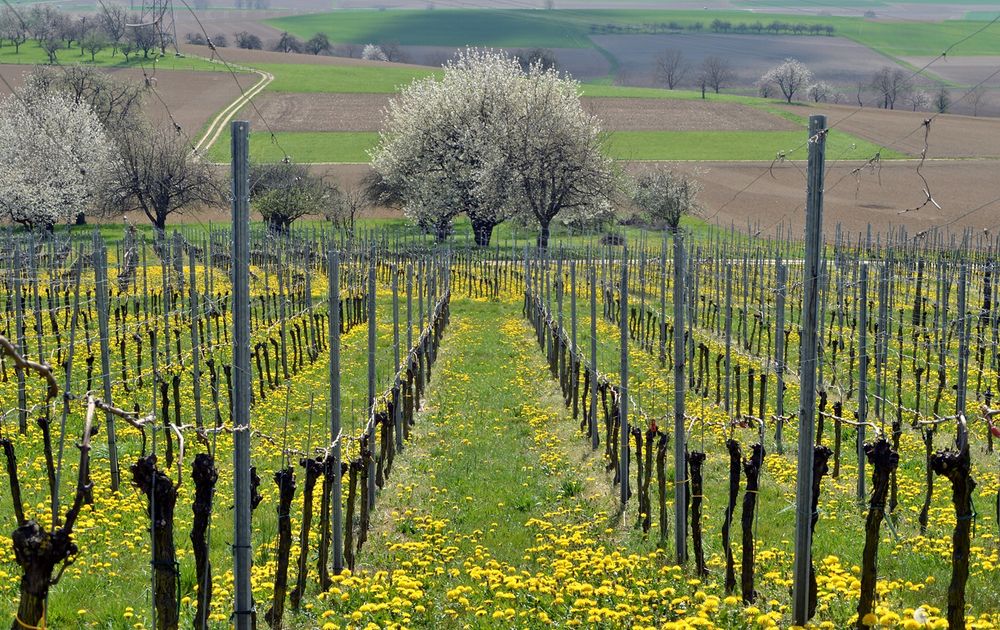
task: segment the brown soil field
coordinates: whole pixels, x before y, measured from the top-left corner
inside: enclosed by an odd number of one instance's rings
[[[831,235],[836,224],[851,232],[864,231],[870,222],[875,231],[886,231],[891,227],[905,225],[911,233],[947,224],[952,229],[967,227],[995,230],[1000,228],[1000,200],[995,186],[983,185],[997,176],[998,163],[990,160],[927,162],[921,170],[930,185],[931,193],[942,209],[929,204],[918,210],[904,211],[924,204],[923,182],[916,173],[916,161],[884,163],[879,172],[864,171],[860,180],[851,173],[855,164],[836,164],[829,169],[826,178],[823,221],[826,233]],[[748,222],[761,225],[762,233],[773,233],[773,226],[782,223],[796,230],[804,229],[805,169],[787,165],[775,168],[771,177],[765,164],[732,163],[700,165],[698,177],[703,186],[702,200],[706,209],[705,217],[724,225],[734,223],[737,228],[745,228]],[[966,216],[971,210],[995,200],[996,202]]]
[[[996,188],[982,185],[996,176],[998,163],[988,160],[929,162],[922,169],[942,210],[929,205],[919,210],[900,212],[924,203],[923,184],[915,172],[916,161],[886,162],[878,173],[865,172],[859,181],[851,172],[855,165],[834,164],[827,174],[823,221],[825,232],[832,235],[838,222],[845,231],[856,233],[865,231],[870,222],[874,231],[884,231],[904,224],[911,233],[939,226],[953,230],[966,228],[1000,230],[1000,203]],[[768,164],[737,162],[703,164],[683,163],[674,165],[678,170],[694,173],[702,186],[703,218],[711,223],[746,230],[748,223],[770,236],[779,224],[796,232],[805,228],[805,184],[802,167],[778,165],[768,174]],[[369,170],[368,165],[324,165],[312,167],[345,187],[354,186]],[[373,216],[400,216],[392,210],[379,209]],[[629,165],[630,172],[649,167],[649,163]],[[963,215],[989,202],[995,202],[967,215]]]
[[[238,96],[240,92],[232,76],[225,72],[184,71],[176,70],[157,70],[155,74],[155,94],[147,94],[144,106],[151,119],[158,123],[169,124],[168,108],[176,121],[188,135],[195,137],[216,113],[222,110]],[[32,66],[16,65],[0,65],[0,74],[16,88],[23,83],[23,75],[30,71]],[[141,69],[137,68],[122,69],[108,69],[109,74],[142,83],[144,79]],[[257,75],[237,74],[244,89],[250,88],[258,79]],[[0,85],[0,97],[8,93],[5,86]]]
[[[625,76],[619,76],[619,81],[632,85],[652,85],[656,58],[663,50],[671,48],[680,50],[694,69],[708,56],[719,56],[729,61],[737,77],[732,86],[742,88],[752,87],[762,74],[788,57],[793,57],[805,63],[815,74],[816,79],[843,85],[852,85],[858,77],[858,68],[863,68],[865,73],[892,62],[886,57],[862,45],[841,37],[810,36],[730,35],[707,33],[696,34],[681,33],[657,35],[600,35],[590,37],[594,42],[606,49],[619,60]],[[696,78],[696,71],[692,69],[683,87],[692,88]]]
[[[794,123],[778,116],[752,107],[731,103],[713,103],[709,106],[698,101],[684,100],[629,98],[587,98],[582,99],[584,108],[604,121],[604,128],[609,131],[628,131],[661,130],[694,131],[711,130],[728,131],[733,130],[756,131],[794,130],[801,128]]]
[[[605,98],[589,98],[583,97],[584,109],[602,119],[604,128],[609,131],[641,130],[796,130],[799,126],[780,117],[752,107],[728,103],[713,103],[709,106],[691,101],[659,99]],[[257,107],[275,131],[374,131],[380,129],[390,95],[384,94],[289,94],[265,92],[255,99]],[[247,107],[241,115],[249,116],[252,124],[259,124],[259,116]]]
[[[926,112],[892,111],[867,107],[862,109],[840,105],[821,104],[813,106],[784,106],[787,110],[802,116],[814,113],[827,115],[829,125],[891,149],[918,157],[924,145],[923,121],[932,115]],[[962,115],[944,114],[936,117],[930,125],[927,158],[941,158],[1000,157],[1000,118],[975,117]]]
[[[254,99],[257,107],[275,131],[375,131],[381,127],[383,113],[391,94],[370,94],[282,93],[266,91]],[[240,115],[248,117],[252,126],[261,125],[260,116],[251,108],[244,108]]]

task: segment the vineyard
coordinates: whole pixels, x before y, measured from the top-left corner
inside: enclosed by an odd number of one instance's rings
[[[802,245],[786,234],[759,240],[722,232],[674,243],[651,234],[634,244],[568,242],[545,251],[510,242],[491,249],[436,249],[419,239],[372,233],[361,239],[302,229],[283,236],[255,230],[249,235],[249,308],[236,315],[231,231],[191,229],[149,241],[130,228],[121,242],[6,237],[2,440],[9,488],[1,506],[13,537],[3,553],[6,613],[16,627],[225,627],[234,611],[239,533],[234,528],[234,443],[243,435],[250,441],[252,601],[253,622],[288,627],[577,624],[751,627],[790,626],[799,392],[804,291]],[[852,235],[835,233],[821,265],[814,460],[809,611],[822,627],[991,627],[996,624],[998,459],[994,448],[1000,324],[995,242],[982,235]],[[248,379],[237,378],[234,344],[239,316],[249,318]],[[240,384],[246,382],[251,422],[239,420]]]

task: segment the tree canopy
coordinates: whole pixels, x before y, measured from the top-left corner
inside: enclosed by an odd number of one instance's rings
[[[468,49],[446,64],[441,79],[430,77],[413,82],[391,101],[378,147],[372,152],[372,163],[386,189],[399,199],[407,216],[443,240],[450,232],[453,219],[463,212],[470,217],[478,244],[487,245],[494,227],[517,213],[534,217],[539,226],[539,246],[547,246],[550,223],[558,215],[594,216],[610,213],[610,199],[616,183],[611,161],[602,151],[603,137],[597,120],[581,108],[578,83],[539,62],[524,69],[516,59],[495,51]]]

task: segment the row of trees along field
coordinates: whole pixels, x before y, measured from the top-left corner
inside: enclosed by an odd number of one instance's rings
[[[158,127],[144,119],[143,104],[153,86],[115,78],[94,68],[70,64],[59,68],[38,66],[26,77],[24,86],[0,102],[0,146],[0,207],[6,219],[34,230],[51,230],[58,224],[83,223],[88,214],[118,217],[125,212],[140,211],[158,231],[164,229],[169,217],[185,209],[217,206],[225,202],[228,185],[212,166],[195,154],[180,128]],[[256,208],[272,229],[282,231],[304,214],[325,216],[334,223],[352,229],[357,215],[371,205],[363,189],[341,189],[334,183],[309,173],[305,167],[285,162],[272,165],[255,165],[251,172],[251,194]]]
[[[767,23],[757,20],[750,22],[733,22],[721,19],[715,19],[708,23],[707,29],[714,33],[725,34],[762,34],[777,35],[782,34],[805,35],[821,35],[832,36],[836,30],[833,25],[816,23],[790,22],[775,20]],[[590,24],[591,34],[654,34],[687,32],[698,33],[706,31],[706,24],[700,20],[684,23],[677,21],[631,24]]]

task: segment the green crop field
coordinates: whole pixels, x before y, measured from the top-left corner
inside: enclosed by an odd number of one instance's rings
[[[622,131],[609,134],[608,152],[617,159],[632,160],[726,160],[738,161],[771,160],[780,152],[788,152],[803,145],[807,139],[804,131]],[[880,149],[875,145],[846,134],[832,133],[827,140],[827,150],[829,155],[845,159],[868,158]],[[882,150],[882,158],[901,157],[900,154]],[[804,156],[804,148],[797,151]]]
[[[272,141],[271,135],[266,132],[251,132],[250,152],[251,160],[255,162],[276,162],[282,160],[286,154],[296,163],[317,163],[322,162],[353,163],[369,161],[367,150],[375,146],[378,140],[378,133],[372,132],[278,132],[274,134],[276,141]],[[228,128],[213,145],[208,152],[209,159],[216,162],[228,162],[230,141]]]
[[[90,54],[86,52],[82,55],[79,47],[60,49],[57,53],[57,62],[61,64],[80,64],[114,68],[145,67],[151,71],[155,68],[174,70],[225,71],[224,67],[198,57],[176,57],[171,54],[161,56],[152,54],[147,59],[140,54],[132,54],[127,62],[122,53],[112,54],[112,49],[108,48],[96,54],[92,62]],[[28,65],[47,64],[49,61],[47,53],[33,40],[23,44],[18,52],[5,40],[6,45],[0,46],[0,64],[19,64]]]
[[[774,159],[778,152],[788,152],[804,144],[806,137],[804,131],[621,131],[608,134],[607,152],[616,159],[641,161],[660,160],[764,161]],[[286,153],[297,163],[353,163],[369,161],[368,151],[376,146],[379,135],[373,132],[275,132],[277,142],[273,142],[267,132],[253,132],[251,136],[251,158],[255,161],[274,162],[283,159]],[[827,144],[830,158],[843,159],[868,158],[880,149],[874,144],[843,133],[832,133]],[[225,132],[209,151],[208,157],[215,162],[228,162],[229,135]],[[900,153],[882,149],[882,159],[903,157]]]
[[[446,10],[429,11],[417,10],[380,11],[354,10],[280,18],[267,21],[270,25],[304,38],[319,32],[326,32],[332,41],[364,44],[372,42],[396,42],[403,45],[465,46],[470,45],[509,47],[526,47],[542,45],[553,47],[589,47],[589,42],[581,25],[556,12],[505,10]]]
[[[415,68],[364,66],[337,66],[294,64],[255,64],[253,67],[272,73],[276,79],[266,87],[269,91],[308,93],[391,93],[415,79],[438,74],[435,70]]]
[[[326,32],[333,41],[361,43],[378,42],[395,42],[405,45],[528,47],[539,46],[554,48],[592,47],[589,37],[594,27],[660,25],[672,21],[684,27],[699,21],[706,30],[713,19],[727,20],[734,24],[777,20],[808,24],[833,25],[838,34],[891,56],[921,56],[938,54],[952,44],[982,27],[982,22],[973,20],[952,20],[935,23],[926,22],[878,21],[849,17],[769,14],[765,15],[744,11],[648,10],[588,10],[540,11],[506,10],[404,10],[382,11],[352,10],[275,19],[267,23],[304,38],[319,32]],[[949,52],[951,56],[1000,54],[1000,39],[987,33],[964,42]]]

